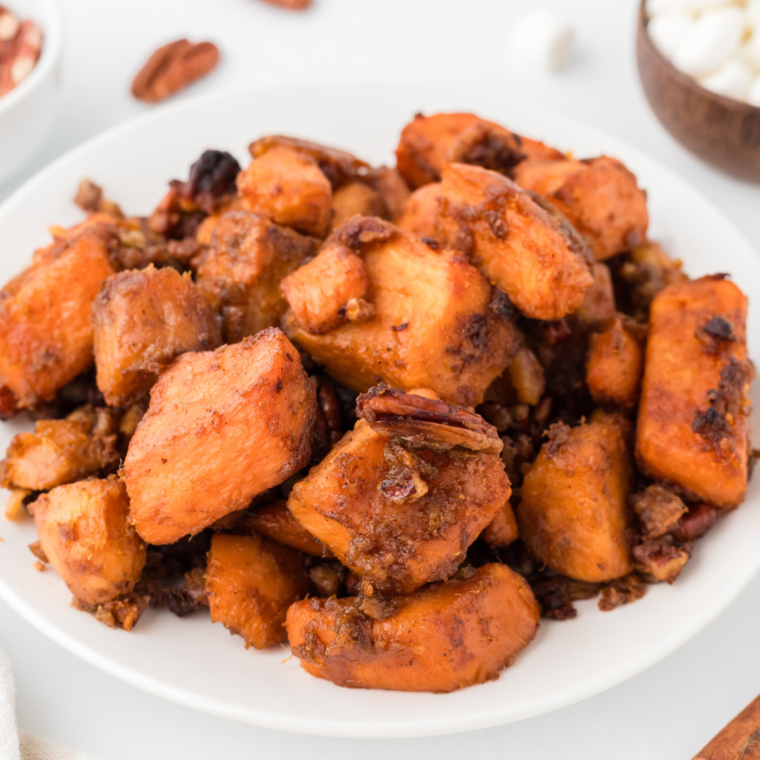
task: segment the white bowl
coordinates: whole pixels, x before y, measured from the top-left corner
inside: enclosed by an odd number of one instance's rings
[[[30,75],[14,89],[0,98],[0,182],[9,178],[24,166],[42,146],[50,133],[61,105],[62,93],[61,61],[62,53],[62,23],[57,0],[3,0],[3,4],[22,20],[30,19],[39,25],[43,33],[43,44],[40,58]]]

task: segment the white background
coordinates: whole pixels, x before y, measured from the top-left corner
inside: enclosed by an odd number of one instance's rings
[[[25,172],[0,188],[0,201],[47,162],[89,137],[148,108],[129,97],[130,80],[148,54],[160,44],[182,36],[216,41],[223,53],[222,65],[209,77],[179,97],[289,83],[337,81],[375,81],[447,84],[487,91],[507,99],[530,103],[576,118],[629,141],[683,176],[721,208],[760,251],[760,187],[733,181],[700,164],[666,135],[649,111],[638,84],[634,54],[636,0],[315,0],[315,7],[304,14],[288,13],[252,0],[65,0],[65,104],[55,131],[44,150]],[[455,736],[406,740],[338,740],[292,736],[211,718],[162,701],[108,677],[52,644],[0,601],[0,646],[11,659],[17,678],[19,719],[23,728],[111,760],[242,758],[344,758],[361,756],[364,760],[455,757],[627,759],[690,758],[760,690],[760,577],[714,623],[681,650],[634,679],[596,697],[554,713],[504,727]],[[524,69],[510,54],[510,28],[529,7],[553,8],[574,25],[579,52],[569,70],[555,77]],[[720,270],[721,251],[715,250],[716,270]]]

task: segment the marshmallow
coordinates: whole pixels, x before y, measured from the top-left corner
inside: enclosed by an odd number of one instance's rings
[[[694,14],[707,10],[717,8],[729,4],[733,0],[647,0],[645,9],[649,17],[664,13],[677,12],[683,12]]]
[[[750,85],[747,95],[746,99],[749,104],[760,107],[760,75],[754,79]]]
[[[750,38],[742,45],[737,54],[737,59],[744,63],[754,74],[760,74],[760,30],[754,32]]]
[[[572,56],[574,43],[572,28],[558,17],[546,11],[537,11],[524,16],[517,24],[513,33],[516,50],[523,59],[535,66],[546,71],[555,72],[565,67]]]
[[[681,41],[695,22],[692,16],[684,12],[671,12],[658,15],[652,18],[647,25],[647,30],[652,41],[658,49],[666,58],[670,58]]]
[[[731,60],[713,74],[698,81],[704,88],[733,99],[744,100],[752,81],[752,73],[743,63],[737,60]]]
[[[750,0],[747,4],[746,11],[748,23],[752,28],[756,28],[760,27],[760,0]]]
[[[682,71],[696,77],[701,77],[709,74],[719,68],[738,52],[745,27],[745,17],[740,9],[734,6],[710,11],[699,17],[677,46],[672,57],[673,64]]]

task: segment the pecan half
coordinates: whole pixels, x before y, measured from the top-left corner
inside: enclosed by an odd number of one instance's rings
[[[262,0],[266,3],[291,10],[303,10],[311,6],[313,0]]]
[[[137,98],[148,103],[158,102],[181,90],[193,82],[209,73],[217,65],[219,58],[219,49],[212,42],[191,43],[186,39],[181,39],[161,47],[152,54],[133,82],[131,92]]]
[[[442,401],[408,393],[380,384],[358,397],[357,404],[357,416],[368,421],[373,429],[384,435],[401,438],[409,442],[443,450],[459,447],[494,455],[501,453],[503,444],[495,427],[489,424],[479,415],[462,407],[450,405]]]

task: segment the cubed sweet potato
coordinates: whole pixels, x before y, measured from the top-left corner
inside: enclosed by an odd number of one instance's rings
[[[140,535],[151,544],[171,544],[183,536],[196,533],[227,514],[245,508],[254,496],[284,481],[308,462],[316,404],[314,384],[303,371],[298,352],[278,329],[268,328],[255,336],[213,352],[190,353],[180,356],[152,389],[150,405],[130,443],[122,472],[130,498],[130,515]]]
[[[118,424],[117,416],[110,410],[102,408],[83,407],[62,420],[44,420],[36,422],[34,433],[24,432],[14,437],[7,451],[5,460],[0,463],[0,484],[6,488],[20,488],[34,491],[47,490],[60,485],[73,482],[97,473],[104,468],[118,465],[119,457],[116,447]]]
[[[383,218],[388,218],[389,214],[381,194],[375,189],[363,182],[351,181],[340,186],[333,194],[333,203],[332,228],[336,227],[346,220],[357,214],[363,216],[377,216]]]
[[[507,303],[460,254],[431,248],[413,235],[372,217],[354,218],[335,231],[319,256],[307,266],[316,277],[302,277],[298,270],[283,281],[283,289],[292,309],[283,319],[284,329],[341,383],[356,391],[365,391],[380,380],[404,389],[429,388],[449,402],[468,405],[479,404],[488,385],[505,369],[516,347]],[[346,314],[344,325],[317,336],[298,320],[297,307],[324,289],[328,294],[337,288],[322,280],[321,260],[334,256],[335,248],[346,249],[362,259],[372,288],[366,297],[374,308],[374,317],[350,323]],[[349,256],[343,270],[347,273],[355,259]]]
[[[520,536],[533,555],[557,573],[582,581],[603,582],[622,577],[633,569],[627,533],[629,524],[627,500],[632,491],[634,472],[629,445],[630,427],[624,419],[614,415],[605,415],[598,419],[571,429],[562,423],[552,426],[549,437],[524,480],[521,505],[516,509]]]
[[[477,569],[467,568],[447,582],[432,584],[410,595],[390,602],[387,615],[372,617],[365,613],[358,598],[309,599],[295,603],[287,612],[287,631],[292,650],[308,673],[346,687],[416,691],[447,692],[496,678],[534,638],[539,624],[539,607],[526,581],[503,564],[489,564]]]
[[[485,120],[471,113],[439,113],[428,117],[418,114],[402,131],[399,143],[396,149],[397,169],[412,189],[440,180],[442,170],[452,147],[465,131],[474,127],[484,126],[504,132],[508,131],[493,122]],[[555,160],[563,157],[560,152],[541,143],[508,132],[513,138],[514,146],[522,155],[522,160]]]
[[[318,252],[318,241],[278,225],[263,216],[244,211],[231,211],[222,216],[215,227],[210,242],[210,247],[197,270],[197,285],[211,305],[222,316],[224,340],[228,343],[235,343],[268,327],[277,326],[288,305],[280,291],[280,281]]]
[[[638,421],[636,454],[640,469],[650,478],[677,484],[689,494],[718,507],[732,507],[743,501],[747,484],[749,385],[754,372],[747,360],[746,335],[747,299],[737,286],[720,275],[672,285],[661,291],[652,301],[649,333]]]
[[[479,451],[476,455],[467,447],[454,445],[461,434],[458,412],[492,432],[494,443],[501,445],[495,431],[477,415],[438,402],[417,412],[414,397],[389,389],[371,398],[382,406],[392,404],[385,416],[394,423],[405,425],[402,438],[372,429],[383,424],[381,419],[361,420],[292,491],[287,505],[297,520],[371,587],[385,593],[408,593],[430,581],[448,578],[462,561],[466,550],[508,500],[511,490],[500,456]],[[429,445],[421,445],[438,407],[443,421],[431,434],[443,436]],[[404,447],[404,438],[417,443],[414,447]]]
[[[401,215],[397,222],[398,226],[424,238],[435,238],[437,232],[436,223],[439,207],[439,198],[441,194],[441,182],[427,184],[414,191],[409,197],[404,204]]]
[[[0,291],[0,384],[12,392],[19,408],[30,407],[53,398],[56,391],[91,366],[93,359],[93,329],[91,319],[91,308],[102,281],[113,273],[107,254],[106,242],[108,235],[100,228],[86,228],[76,237],[35,256],[35,262]]]
[[[509,545],[515,541],[519,536],[518,527],[514,511],[509,500],[496,515],[492,521],[485,529],[481,535],[482,539],[494,546],[504,547]]]
[[[75,597],[80,601],[91,604],[103,604],[132,591],[142,572],[146,557],[146,547],[128,520],[129,501],[123,484],[115,475],[104,480],[92,479],[59,486],[38,498],[29,508],[34,517],[42,550]]]
[[[587,359],[586,381],[594,402],[600,406],[618,408],[627,411],[633,410],[638,402],[643,368],[644,352],[639,339],[620,317],[615,317],[602,331],[590,335]]]
[[[398,171],[394,168],[380,166],[369,171],[366,175],[366,181],[380,193],[391,221],[395,222],[401,215],[403,206],[410,194],[410,189]]]
[[[243,205],[251,212],[264,215],[278,224],[292,228],[305,234],[324,238],[328,232],[332,213],[332,188],[330,182],[314,160],[308,156],[284,146],[275,146],[253,160],[237,179],[238,188]]]
[[[331,553],[326,546],[311,534],[299,523],[288,509],[285,501],[278,501],[260,507],[244,518],[240,526],[272,539],[278,543],[292,548],[309,555],[319,557],[330,557]]]
[[[542,206],[538,197],[530,195],[505,176],[482,168],[463,164],[447,164],[443,170],[442,194],[443,200],[438,219],[438,238],[446,244],[466,253],[489,281],[508,295],[517,308],[529,317],[544,320],[557,320],[581,307],[585,292],[592,283],[591,254],[586,244],[564,217],[548,205]]]
[[[610,269],[607,265],[601,262],[593,262],[593,283],[586,291],[581,306],[573,316],[584,330],[590,331],[599,329],[605,325],[607,321],[615,317],[616,311],[615,297]]]
[[[646,193],[638,187],[635,176],[618,160],[605,156],[593,159],[552,161],[543,163],[527,163],[517,168],[516,181],[522,187],[546,198],[560,210],[587,241],[597,260],[603,260],[644,243],[648,226],[648,215]]]
[[[217,534],[212,537],[205,578],[212,622],[220,622],[234,634],[242,636],[247,647],[261,649],[279,644],[286,638],[285,621],[289,606],[308,595],[309,577],[301,555],[293,550],[255,534],[248,536]]]
[[[155,269],[151,264],[147,269],[122,272],[106,280],[93,304],[94,346],[98,386],[109,406],[124,406],[148,393],[160,375],[178,355],[190,351],[201,351],[215,348],[221,344],[221,336],[214,312],[200,293],[188,274],[182,275],[172,268]]]

